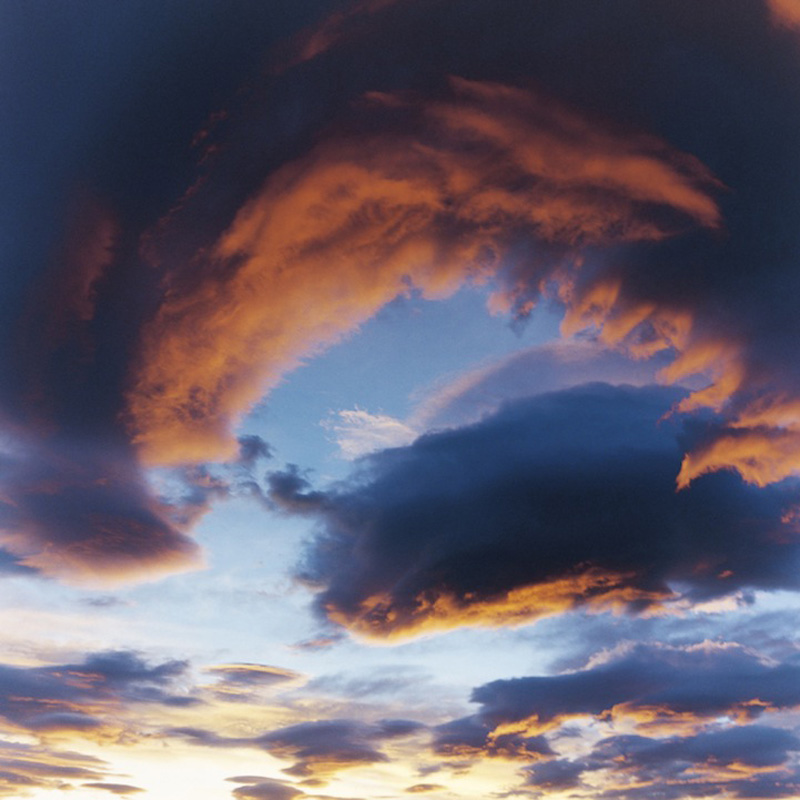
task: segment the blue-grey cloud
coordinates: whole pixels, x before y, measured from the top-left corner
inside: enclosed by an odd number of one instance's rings
[[[597,384],[547,394],[511,404],[472,426],[423,436],[411,445],[378,453],[362,461],[351,480],[324,493],[313,489],[297,470],[275,474],[270,479],[273,501],[290,511],[316,515],[321,529],[300,574],[318,592],[316,608],[330,619],[368,637],[406,635],[464,624],[515,624],[580,606],[644,610],[679,597],[697,600],[726,595],[747,588],[798,588],[798,547],[789,515],[798,495],[794,482],[763,489],[748,486],[733,474],[708,475],[677,494],[673,479],[681,458],[682,442],[707,436],[704,426],[682,426],[675,417],[664,418],[683,394],[678,389],[617,387]]]

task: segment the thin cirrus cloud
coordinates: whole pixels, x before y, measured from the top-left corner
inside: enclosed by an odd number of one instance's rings
[[[472,425],[422,436],[410,445],[373,454],[363,459],[353,479],[325,491],[314,490],[297,470],[271,474],[269,481],[271,500],[290,512],[308,515],[319,522],[318,537],[310,545],[299,574],[317,592],[316,607],[322,616],[361,636],[376,640],[401,638],[468,625],[516,625],[576,608],[658,613],[750,589],[797,589],[796,488],[793,483],[757,489],[729,472],[706,476],[676,494],[674,481],[685,445],[715,434],[715,421],[683,426],[674,416],[664,418],[686,393],[669,387],[633,387],[590,384],[517,401]]]

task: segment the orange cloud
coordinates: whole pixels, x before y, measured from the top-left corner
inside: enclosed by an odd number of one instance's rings
[[[584,245],[658,240],[694,225],[717,227],[720,213],[709,193],[716,183],[701,164],[649,137],[611,132],[533,92],[492,84],[453,79],[448,97],[425,103],[412,96],[371,94],[360,109],[362,117],[376,120],[370,131],[352,131],[318,144],[307,156],[278,170],[243,208],[209,254],[207,276],[191,289],[168,285],[166,301],[143,334],[139,362],[128,397],[128,419],[135,444],[146,464],[175,464],[231,457],[236,449],[232,431],[238,420],[289,370],[348,335],[392,299],[415,288],[429,299],[447,298],[466,282],[483,282],[495,276],[510,245],[521,234],[569,252]],[[493,306],[514,304],[507,288],[497,292]],[[542,281],[559,265],[541,265]]]
[[[489,598],[470,595],[459,597],[444,592],[418,597],[413,609],[400,608],[389,594],[372,596],[361,602],[354,614],[331,604],[326,607],[326,614],[333,622],[343,625],[352,633],[367,639],[391,642],[466,626],[493,627],[523,625],[534,620],[563,613],[579,606],[588,610],[621,612],[634,603],[652,604],[668,600],[672,595],[639,589],[629,585],[634,575],[607,573],[593,567],[582,573],[511,590]]]
[[[787,27],[800,29],[800,0],[767,0],[768,7],[776,24]]]
[[[696,478],[706,473],[726,469],[734,469],[748,482],[762,487],[791,476],[800,475],[800,429],[762,428],[747,430],[739,430],[735,429],[723,433],[708,445],[685,455],[677,481],[679,488],[685,488]]]

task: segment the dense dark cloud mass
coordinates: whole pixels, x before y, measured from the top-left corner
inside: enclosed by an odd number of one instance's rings
[[[235,425],[253,404],[304,358],[318,354],[412,287],[432,299],[444,299],[467,281],[492,285],[491,309],[526,317],[543,295],[564,309],[564,334],[589,328],[603,345],[642,357],[662,350],[674,358],[661,375],[673,383],[699,373],[710,383],[681,402],[686,414],[710,406],[725,423],[690,445],[674,472],[683,487],[707,472],[733,467],[750,483],[767,485],[797,473],[800,433],[796,423],[800,381],[794,363],[800,187],[799,44],[786,3],[707,0],[529,2],[487,2],[235,3],[233,11],[209,0],[192,5],[131,3],[123,9],[73,3],[68,10],[37,3],[6,6],[2,77],[16,112],[3,140],[7,184],[17,200],[4,241],[0,414],[11,448],[29,450],[26,462],[9,462],[8,505],[30,505],[9,523],[9,549],[46,574],[84,578],[93,571],[134,576],[196,564],[186,531],[206,505],[176,515],[161,508],[145,486],[140,464],[194,465],[236,456]],[[69,521],[76,493],[84,510],[62,529],[22,477],[44,473]],[[86,460],[91,491],[70,483],[71,467]],[[256,454],[251,441],[241,451],[245,462]],[[113,450],[112,465],[93,453]]]
[[[684,441],[709,435],[704,427],[682,426],[675,416],[664,417],[684,394],[671,388],[639,388],[593,384],[516,402],[473,426],[424,436],[410,446],[388,450],[365,459],[351,482],[323,494],[303,486],[297,475],[272,479],[273,499],[291,510],[318,515],[323,529],[309,553],[303,576],[320,590],[316,604],[329,618],[367,636],[405,635],[466,624],[515,624],[576,607],[646,610],[684,595],[695,600],[728,594],[743,588],[797,588],[798,544],[791,514],[797,498],[794,482],[757,490],[729,472],[706,476],[677,493],[673,481]]]

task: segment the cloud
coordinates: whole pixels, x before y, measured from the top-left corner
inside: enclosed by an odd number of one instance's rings
[[[399,420],[384,414],[373,414],[357,408],[350,410],[341,410],[331,419],[323,421],[323,426],[333,433],[343,458],[354,459],[372,452],[394,446],[406,445],[415,439],[418,434],[413,428]]]
[[[548,791],[553,791],[571,789],[581,785],[580,776],[585,769],[584,765],[561,759],[556,759],[532,766],[527,771],[528,776],[526,784]]]
[[[742,798],[795,796],[800,776],[791,761],[791,754],[800,750],[800,740],[788,731],[756,725],[703,732],[694,736],[653,739],[637,736],[614,736],[600,741],[582,766],[585,772],[606,769],[613,775],[611,787],[602,793],[603,797],[632,799],[651,797],[656,791],[660,797],[675,798],[689,796],[730,796]],[[577,771],[582,767],[574,763],[571,767]]]
[[[800,28],[800,4],[795,0],[766,0],[768,6],[772,14],[776,24],[790,28]]]
[[[102,736],[109,732],[118,734],[126,724],[119,714],[120,704],[139,703],[157,703],[168,706],[191,704],[192,699],[172,692],[173,686],[183,675],[189,665],[181,661],[169,661],[152,666],[135,653],[128,651],[109,651],[87,655],[82,662],[42,667],[19,667],[0,665],[0,714],[14,729],[43,733],[62,731],[76,731],[91,736]]]
[[[262,51],[300,22],[266,4],[231,20],[204,3],[190,32],[175,10],[165,9],[162,25],[147,27],[130,11],[103,14],[109,48],[84,47],[93,18],[79,14],[52,29],[13,13],[19,41],[40,43],[18,51],[16,142],[31,143],[12,167],[19,208],[3,281],[0,408],[4,431],[33,453],[5,464],[19,478],[3,481],[14,557],[51,576],[134,580],[198,565],[200,558],[185,532],[208,505],[178,511],[160,508],[138,463],[187,466],[237,456],[235,425],[288,371],[349,335],[393,298],[417,289],[428,299],[445,299],[464,283],[491,283],[492,310],[525,317],[543,296],[565,310],[564,336],[588,330],[600,343],[637,357],[659,352],[675,360],[660,375],[666,382],[707,381],[681,407],[686,414],[711,406],[725,421],[675,470],[683,487],[709,471],[733,469],[760,486],[796,473],[800,438],[795,421],[800,384],[791,356],[797,339],[794,213],[798,198],[796,42],[772,24],[790,7],[782,3],[744,5],[732,16],[727,2],[688,3],[653,0],[646,11],[615,0],[600,7],[566,2],[539,15],[523,0],[471,3],[469,14],[448,0],[422,4],[376,0],[337,10],[293,41],[267,76],[253,77]],[[199,75],[175,54],[176,47],[215,66]],[[66,122],[56,137],[43,109],[58,107]],[[57,488],[46,498],[27,485],[41,476]],[[193,134],[202,164],[195,166],[183,148]],[[156,87],[147,82],[153,62],[163,66],[164,80]],[[127,92],[111,91],[96,75],[116,76]],[[42,186],[48,202],[31,202],[29,186]],[[615,59],[606,58],[608,40],[620,42]],[[32,66],[30,52],[55,54]],[[74,63],[68,79],[55,64]],[[219,114],[219,97],[233,97]]]
[[[432,744],[432,749],[436,755],[459,758],[499,758],[528,761],[552,757],[554,753],[546,739],[542,736],[535,735],[529,736],[512,733],[495,735],[494,729],[475,716],[442,724],[436,728]]]
[[[222,683],[248,686],[269,685],[290,681],[294,681],[301,677],[299,673],[283,668],[266,665],[246,663],[226,664],[207,667],[205,671],[217,676]]]
[[[463,425],[478,421],[510,401],[593,381],[601,381],[613,384],[645,385],[655,383],[655,373],[669,362],[662,356],[644,360],[633,360],[594,341],[574,338],[532,346],[479,366],[435,387],[415,408],[409,421],[411,427],[420,431]]]
[[[600,797],[627,800],[652,797],[677,798],[689,796],[778,797],[792,796],[797,788],[798,774],[792,770],[791,754],[800,749],[800,740],[789,731],[757,725],[707,731],[694,735],[656,739],[635,735],[612,736],[599,741],[586,758],[574,761],[562,759],[536,764],[525,770],[528,774],[527,785],[547,792],[583,787],[581,776],[603,771],[606,779]]]
[[[411,794],[415,794],[446,790],[445,786],[439,784],[425,783],[420,783],[409,786],[404,791]]]
[[[110,448],[100,448],[96,453],[80,447],[42,449],[31,441],[14,452],[0,455],[0,538],[7,552],[12,553],[17,565],[52,576],[99,586],[193,568],[200,564],[199,549],[180,529],[170,523],[164,508],[151,495],[136,467],[126,457]]]
[[[299,723],[261,736],[257,741],[263,748],[279,758],[296,760],[292,766],[284,770],[287,774],[304,778],[310,778],[324,776],[347,767],[384,762],[389,759],[371,743],[376,739],[384,738],[382,733],[360,723],[348,720],[325,720],[314,722]]]
[[[676,494],[673,480],[681,458],[681,442],[706,435],[704,428],[683,430],[676,417],[663,418],[685,393],[666,387],[614,387],[594,383],[519,401],[469,427],[425,435],[409,446],[376,453],[363,461],[351,480],[324,492],[314,490],[294,472],[271,475],[272,498],[288,510],[316,516],[321,527],[300,571],[302,578],[318,591],[316,606],[323,615],[357,634],[374,639],[404,637],[465,625],[516,625],[575,608],[653,611],[684,596],[694,602],[735,593],[743,588],[796,588],[796,539],[791,511],[797,502],[794,484],[758,490],[730,474],[709,475]]]
[[[281,728],[254,737],[222,737],[210,731],[193,728],[180,728],[169,731],[172,735],[183,736],[198,744],[210,747],[255,747],[266,751],[278,758],[295,762],[282,771],[288,775],[315,782],[327,780],[331,775],[343,769],[372,764],[388,762],[389,758],[378,747],[381,743],[411,735],[424,728],[423,724],[410,720],[382,720],[373,724],[351,719],[323,719],[303,722]]]
[[[75,788],[74,781],[101,781],[105,776],[108,768],[106,762],[92,756],[70,751],[59,751],[40,744],[32,745],[4,740],[0,740],[0,797],[20,798],[35,789],[52,790],[62,790],[68,787]]]
[[[139,787],[127,784],[96,782],[81,784],[85,788],[91,788],[103,790],[122,796],[144,792],[145,790]]]
[[[512,1],[499,13],[493,3],[473,3],[470,14],[452,15],[452,5],[374,2],[339,10],[308,32],[285,65],[304,63],[303,91],[319,99],[317,113],[338,119],[306,154],[276,170],[235,215],[232,225],[200,257],[209,286],[186,288],[179,273],[169,281],[172,296],[144,335],[142,361],[130,400],[131,431],[147,460],[164,463],[197,460],[202,448],[221,456],[231,453],[234,422],[289,369],[337,341],[411,284],[428,297],[446,297],[459,283],[495,279],[491,308],[525,317],[542,297],[555,297],[564,308],[563,334],[589,330],[603,344],[638,358],[665,351],[675,359],[659,373],[663,381],[705,380],[679,408],[686,414],[708,407],[726,416],[715,437],[685,457],[677,482],[683,488],[708,470],[735,469],[748,481],[762,486],[796,474],[800,441],[792,412],[800,381],[785,356],[796,336],[793,308],[784,302],[798,248],[791,243],[786,210],[797,203],[797,156],[792,147],[800,123],[790,96],[776,97],[798,69],[792,43],[778,37],[770,19],[786,19],[788,4],[754,5],[731,19],[722,4],[655,3],[646,14],[615,2],[602,11],[566,4],[545,18]],[[196,319],[209,328],[203,363],[185,381],[175,377],[170,358],[180,358]],[[219,308],[247,308],[251,286],[286,300],[281,311],[270,315],[272,326]],[[327,289],[311,323],[302,319],[293,281]],[[557,43],[570,39],[595,56],[591,76],[564,57]],[[473,47],[418,48],[430,29],[446,31]],[[601,30],[625,42],[616,61],[601,58]],[[642,68],[663,91],[647,91],[630,76]],[[384,55],[370,71],[351,69],[376,50]],[[324,284],[319,263],[333,270],[339,256],[336,285]],[[677,42],[692,58],[676,59],[667,42]],[[360,95],[357,123],[344,108]],[[313,80],[324,75],[327,92],[317,97]],[[402,64],[413,93],[390,65]],[[307,129],[295,121],[297,140],[308,142]],[[693,228],[722,230],[722,234],[698,237]],[[451,78],[446,90],[443,75],[469,74],[471,79]],[[691,144],[682,154],[665,143]],[[292,264],[292,277],[279,271],[283,262]],[[684,101],[664,104],[665,93]],[[289,335],[285,317],[297,321]],[[365,264],[380,263],[380,276]],[[553,97],[570,97],[569,108]]]
[[[265,780],[260,782],[238,787],[233,790],[234,797],[244,800],[292,800],[304,794],[302,791],[287,783],[271,780]]]
[[[372,93],[360,102],[357,121],[321,142],[304,157],[277,170],[242,209],[214,247],[207,277],[187,288],[176,286],[144,331],[138,371],[127,401],[133,439],[147,463],[174,464],[232,456],[232,429],[238,419],[290,369],[344,337],[391,300],[415,287],[427,298],[447,298],[465,281],[484,281],[496,273],[516,237],[542,243],[538,280],[547,280],[568,250],[583,246],[658,240],[700,225],[715,228],[721,221],[711,193],[716,184],[702,164],[651,137],[608,130],[536,91],[453,78],[445,94],[432,98],[400,93]]]
[[[499,733],[525,731],[529,734],[556,729],[572,718],[587,717],[606,720],[632,720],[645,731],[677,729],[690,732],[717,718],[725,717],[742,722],[750,721],[767,712],[797,708],[800,704],[800,668],[794,664],[766,661],[753,651],[736,644],[708,642],[686,646],[649,644],[622,646],[599,656],[583,669],[559,675],[498,680],[475,689],[471,698],[481,705],[476,720]],[[731,734],[719,741],[738,741],[747,734]]]
[[[241,663],[237,664],[224,664],[207,667],[203,670],[217,679],[211,688],[219,699],[230,701],[252,702],[256,694],[262,690],[299,682],[303,677],[300,673],[279,667],[250,663]]]

